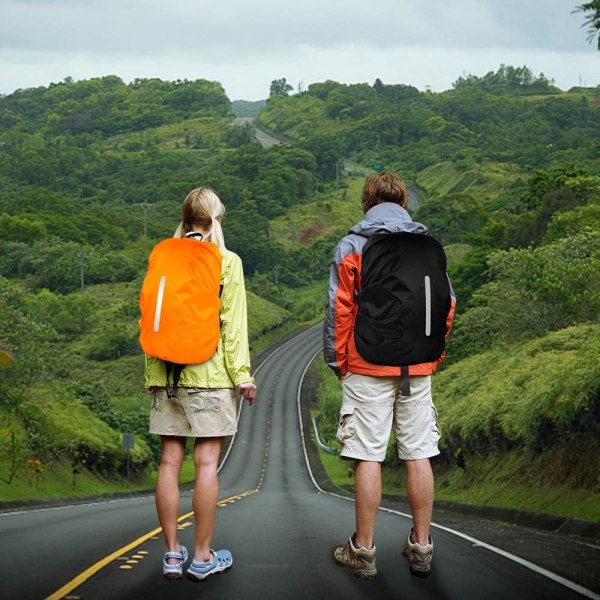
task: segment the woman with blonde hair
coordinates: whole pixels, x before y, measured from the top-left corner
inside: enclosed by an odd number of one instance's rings
[[[218,495],[217,467],[224,437],[232,435],[237,431],[237,404],[236,391],[252,406],[255,400],[256,388],[250,369],[245,290],[241,257],[226,249],[221,224],[225,209],[217,194],[207,186],[191,190],[183,203],[182,220],[173,237],[187,237],[216,243],[222,256],[221,284],[220,337],[215,354],[204,363],[184,366],[174,394],[169,394],[165,387],[166,367],[162,360],[145,355],[145,388],[152,396],[150,432],[161,436],[161,455],[156,490],[156,507],[166,544],[166,551],[163,561],[163,576],[168,579],[180,579],[188,556],[187,548],[180,545],[177,535],[177,521],[179,509],[179,476],[185,452],[186,438],[194,437],[194,460],[196,475],[192,501],[195,519],[195,540],[194,557],[185,575],[193,581],[202,581],[214,574],[229,570],[234,560],[228,550],[213,551],[211,545]]]

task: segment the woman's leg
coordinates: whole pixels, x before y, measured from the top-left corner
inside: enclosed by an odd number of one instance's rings
[[[194,453],[194,458],[196,474],[195,486],[193,496],[193,507],[195,518],[195,561],[206,562],[212,560],[211,551],[210,553],[213,528],[216,514],[218,495],[218,484],[217,473],[218,461],[223,441],[222,437],[196,438]]]
[[[165,540],[167,551],[180,551],[180,546],[177,536],[177,521],[179,513],[179,476],[185,452],[185,438],[176,436],[161,436],[162,449],[157,481],[155,500],[159,521],[162,528]],[[175,563],[177,559],[169,559],[170,563]]]

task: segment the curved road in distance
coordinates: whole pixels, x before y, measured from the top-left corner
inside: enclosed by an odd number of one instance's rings
[[[256,117],[236,117],[232,124],[238,126],[242,126],[246,124],[252,124],[255,128],[255,136],[264,148],[268,148],[274,145],[285,143],[281,140],[270,135],[265,131],[256,127]],[[412,189],[408,190],[409,195],[408,206],[410,210],[416,210],[422,204],[422,198],[417,192]],[[366,177],[374,171],[365,169],[357,173],[354,165],[344,162],[344,166],[349,173],[353,173]]]
[[[318,491],[308,470],[300,430],[298,403],[298,389],[308,364],[321,347],[321,327],[317,325],[286,342],[261,363],[257,373],[259,395],[255,407],[242,406],[238,434],[220,474],[220,501],[213,546],[232,549],[235,562],[230,573],[215,577],[203,584],[164,580],[161,575],[163,544],[159,535],[152,497],[0,515],[0,533],[5,556],[0,573],[1,598],[29,598],[62,597],[91,599],[122,598],[225,598],[254,599],[355,598],[494,599],[582,598],[578,593],[468,540],[443,530],[433,530],[435,551],[432,575],[426,579],[412,577],[400,552],[410,526],[409,519],[396,512],[380,512],[376,531],[378,577],[373,581],[356,580],[349,570],[336,566],[330,554],[336,543],[344,543],[353,530],[354,506],[348,500]],[[193,549],[193,526],[187,514],[191,509],[190,491],[182,494],[181,543]],[[75,579],[58,594],[51,595]]]
[[[256,138],[264,148],[269,148],[275,145],[286,143],[256,126],[256,117],[236,117],[231,124],[238,126],[249,124],[253,125],[255,130],[255,136]]]

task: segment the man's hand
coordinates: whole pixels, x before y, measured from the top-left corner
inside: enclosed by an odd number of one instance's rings
[[[237,391],[243,398],[247,400],[249,405],[251,406],[254,404],[256,396],[256,385],[251,382],[245,382],[247,383],[242,383],[237,386]]]

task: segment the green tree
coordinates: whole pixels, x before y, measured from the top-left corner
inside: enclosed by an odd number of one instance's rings
[[[137,332],[129,331],[118,325],[111,325],[96,335],[93,342],[88,351],[89,358],[100,361],[113,360],[117,359],[123,356],[139,354],[139,345]]]
[[[415,220],[426,223],[432,234],[443,244],[469,242],[474,235],[480,233],[485,227],[489,220],[489,215],[481,201],[467,194],[452,194],[443,198],[432,199],[419,208],[415,215]]]
[[[90,328],[98,301],[94,296],[78,292],[63,296],[52,292],[47,289],[43,289],[34,296],[28,296],[25,300],[25,306],[28,313],[39,321],[49,323],[58,333],[69,335],[83,333]]]
[[[19,427],[12,422],[8,422],[8,429],[0,431],[0,451],[1,463],[7,472],[5,476],[0,476],[0,479],[10,486],[16,474],[26,465],[26,460],[30,450],[27,441],[26,433]]]
[[[37,239],[42,239],[46,237],[46,228],[43,222],[37,220],[33,221],[22,217],[2,214],[0,217],[0,238],[4,241],[18,241],[25,242]]]
[[[498,343],[512,343],[544,335],[552,331],[581,323],[598,321],[600,317],[600,231],[588,230],[539,248],[516,249],[495,252],[489,257],[488,264],[490,281],[477,290],[472,298],[470,308],[457,318],[456,330],[452,337],[452,352],[448,354],[455,360],[480,351]]]
[[[593,0],[578,6],[577,6],[573,12],[583,12],[586,19],[582,25],[582,27],[588,26],[588,41],[591,43],[597,35],[598,36],[597,45],[598,50],[600,50],[600,0]]]
[[[293,86],[288,83],[285,77],[284,78],[276,79],[271,82],[270,89],[270,96],[277,95],[288,96],[289,92],[293,90]]]

